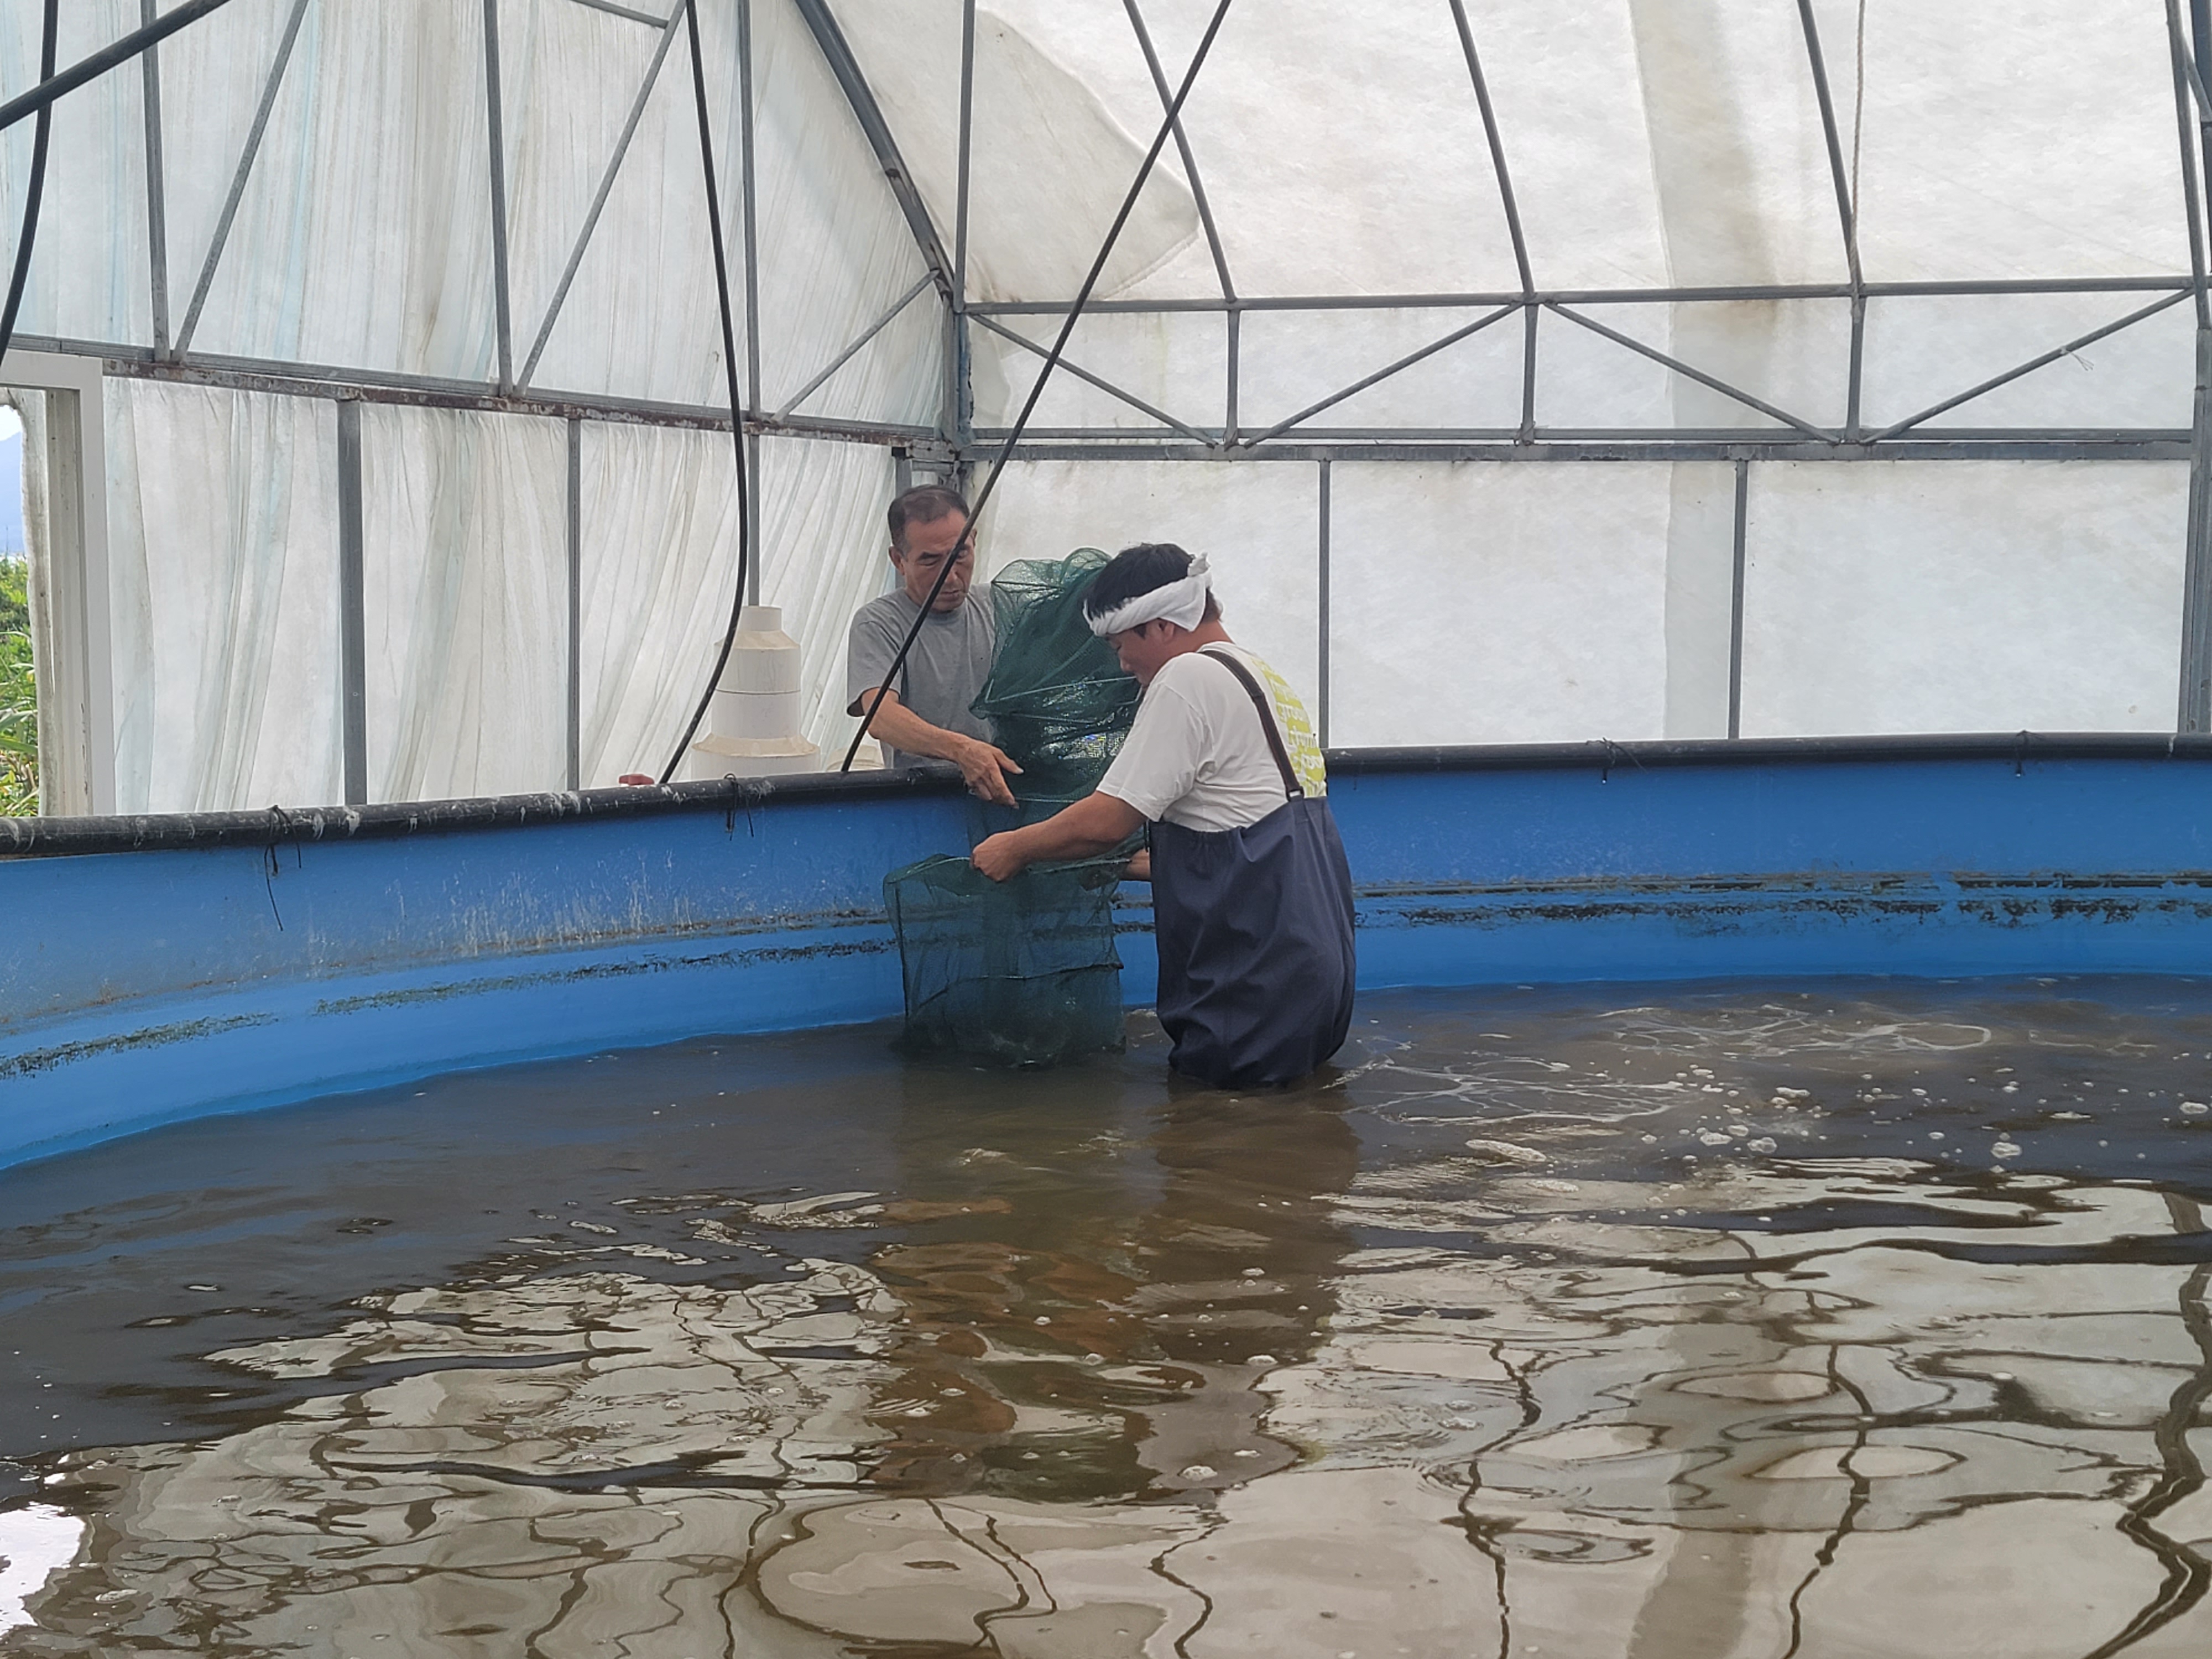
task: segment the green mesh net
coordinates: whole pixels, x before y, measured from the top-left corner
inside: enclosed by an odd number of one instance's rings
[[[997,611],[997,647],[992,672],[971,709],[991,723],[999,745],[1024,769],[1014,784],[1027,821],[1046,816],[1094,791],[1130,727],[1142,689],[1121,670],[1112,650],[1091,632],[1081,610],[1083,595],[1109,556],[1085,547],[1059,561],[1022,561],[1011,564],[993,580],[989,596]]]
[[[915,1048],[953,1050],[1017,1065],[1045,1065],[1121,1045],[1123,1024],[1120,961],[1113,942],[1113,900],[1123,859],[1118,856],[1071,864],[1035,866],[1004,884],[992,882],[961,857],[934,856],[892,872],[884,883],[885,900],[897,933],[902,969],[908,1044]]]
[[[1067,865],[1036,866],[1003,884],[980,875],[963,858],[934,857],[890,872],[884,897],[899,939],[909,1046],[973,1054],[1017,1065],[1043,1065],[1121,1045],[1121,964],[1114,944],[1114,895],[1130,848]],[[1085,548],[1060,561],[1021,561],[1008,567],[991,584],[1000,641],[990,678],[971,707],[991,723],[999,745],[1024,769],[1013,782],[1024,823],[1048,816],[1095,789],[1129,729],[1141,691],[1082,617],[1081,597],[1108,556]]]

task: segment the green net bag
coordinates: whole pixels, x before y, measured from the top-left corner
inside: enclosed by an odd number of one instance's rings
[[[1122,1044],[1122,1009],[1112,907],[1120,873],[1137,839],[1103,858],[1031,869],[1004,884],[991,882],[962,858],[934,857],[893,872],[884,881],[885,901],[900,943],[908,1047],[976,1054],[1017,1065],[1045,1065]],[[1127,734],[1141,691],[1083,617],[1082,597],[1108,556],[1085,548],[1061,560],[1016,562],[992,582],[999,642],[990,676],[971,708],[991,723],[997,742],[1024,769],[1012,781],[1024,823],[1037,820],[1093,792]]]
[[[1060,560],[1019,561],[1006,567],[991,583],[999,642],[989,678],[970,707],[991,724],[998,744],[1024,769],[1013,782],[1027,821],[1048,815],[1094,791],[1130,728],[1142,690],[1134,679],[1122,672],[1111,648],[1091,633],[1082,610],[1082,598],[1109,556],[1085,547]]]
[[[962,858],[939,855],[895,871],[884,879],[884,899],[896,931],[902,969],[908,1046],[915,1049],[957,1051],[1022,1066],[1046,1065],[1122,1044],[1121,963],[1114,943],[1112,907],[1123,858],[1035,866],[1004,884],[992,882]]]

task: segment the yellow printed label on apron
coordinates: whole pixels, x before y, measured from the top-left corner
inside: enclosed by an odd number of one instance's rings
[[[1249,652],[1242,653],[1244,660],[1255,670],[1268,691],[1291,767],[1307,796],[1322,797],[1327,794],[1327,778],[1322,752],[1303,704],[1288,683],[1269,665]]]

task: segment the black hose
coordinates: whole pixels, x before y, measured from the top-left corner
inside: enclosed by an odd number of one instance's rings
[[[705,690],[659,781],[665,784],[674,776],[710,703],[733,647],[745,602],[752,538],[752,515],[744,428],[744,401],[740,392],[727,267],[696,0],[684,0],[708,214],[735,448],[739,545],[736,586],[729,623]]]
[[[3,358],[13,339],[35,243],[47,162],[53,103],[49,100],[38,107],[29,180],[12,274],[4,305],[0,310],[0,358]],[[45,0],[40,76],[42,85],[53,77],[58,43],[58,0]]]
[[[1182,106],[1225,17],[1232,0],[1220,1],[1162,124],[1071,307],[1049,354],[1015,422],[1006,435],[984,486],[968,514],[969,536],[993,494],[1091,295],[1115,246],[1168,139],[1172,136]],[[839,769],[848,773],[886,692],[897,678],[957,558],[947,556],[882,683],[873,691]]]

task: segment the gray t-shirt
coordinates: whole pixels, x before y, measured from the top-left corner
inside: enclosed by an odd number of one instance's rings
[[[953,611],[932,614],[923,626],[893,688],[905,706],[921,719],[940,728],[987,741],[994,740],[990,726],[969,710],[990,672],[995,647],[995,611],[988,590],[971,589],[967,599]],[[902,590],[895,590],[862,605],[853,618],[848,641],[848,705],[860,703],[881,684],[920,609]],[[895,768],[919,764],[925,757],[908,755],[885,744],[887,762]]]

